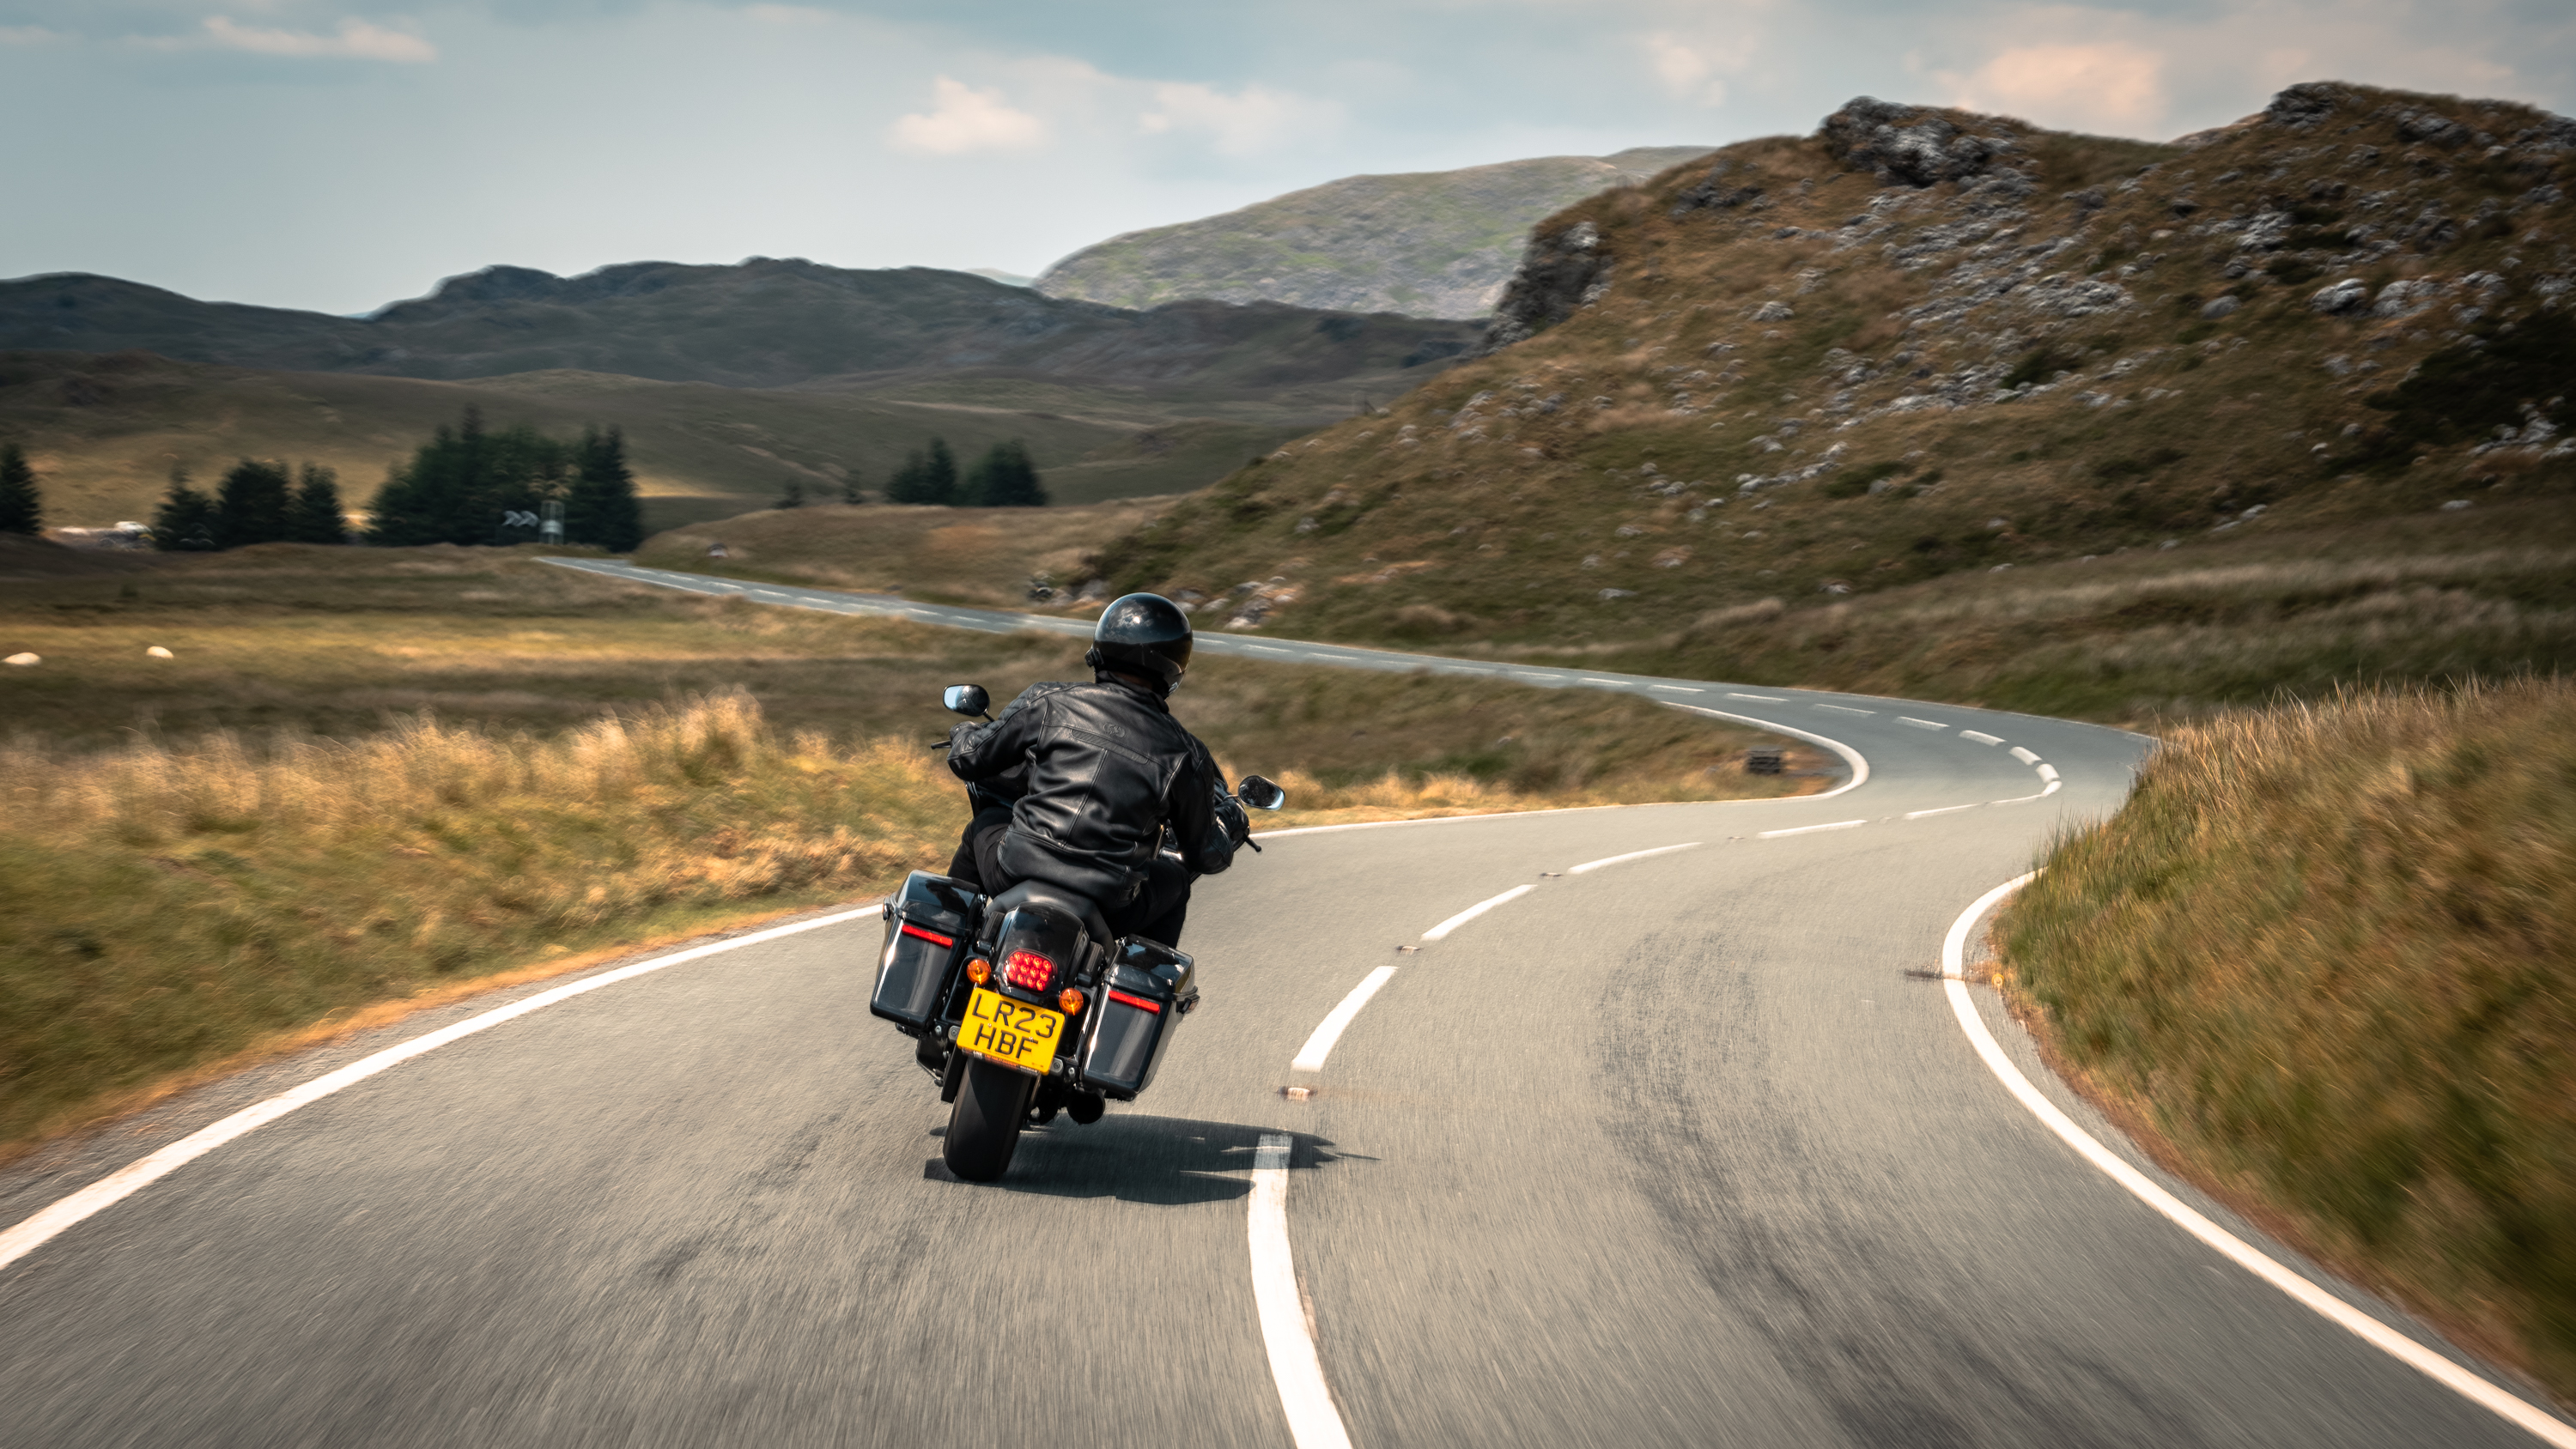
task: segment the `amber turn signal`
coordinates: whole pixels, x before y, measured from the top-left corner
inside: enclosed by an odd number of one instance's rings
[[[1086,1003],[1084,995],[1078,990],[1068,987],[1058,996],[1059,1004],[1064,1013],[1068,1015],[1078,1014]]]
[[[971,982],[979,986],[986,984],[991,979],[992,969],[989,961],[981,958],[974,958],[969,961],[966,968],[966,973]]]

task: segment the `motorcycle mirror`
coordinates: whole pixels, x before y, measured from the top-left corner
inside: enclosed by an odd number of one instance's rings
[[[943,693],[943,705],[952,712],[969,717],[977,717],[986,714],[990,698],[982,686],[969,684],[949,687]]]
[[[1259,775],[1250,775],[1243,778],[1236,790],[1237,799],[1251,807],[1271,811],[1280,810],[1284,805],[1287,793],[1281,786]]]

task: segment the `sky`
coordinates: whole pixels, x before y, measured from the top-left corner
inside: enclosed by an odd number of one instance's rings
[[[1212,214],[1341,176],[1806,132],[1850,96],[1969,106],[2064,129],[2163,139],[2249,114],[2286,83],[2327,78],[2576,109],[2576,4],[2566,0],[2161,0],[2124,6],[1931,0],[844,0],[794,4],[663,0],[468,0],[379,8],[354,0],[0,0],[0,278],[73,270],[124,277],[211,299],[359,314],[492,263],[574,274],[618,261],[800,256],[840,266],[990,268],[1028,274],[1109,235]]]

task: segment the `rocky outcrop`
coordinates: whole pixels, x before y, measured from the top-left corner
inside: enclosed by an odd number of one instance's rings
[[[1872,172],[1883,185],[1902,184],[1917,187],[1982,175],[2019,148],[2018,137],[2007,121],[1965,113],[1910,107],[1862,96],[1851,101],[1825,119],[1818,135],[1830,155],[1850,169]]]
[[[1580,308],[1607,294],[1614,261],[1602,244],[1596,224],[1585,219],[1530,239],[1520,266],[1504,290],[1483,345],[1486,352],[1515,344],[1565,320]]]

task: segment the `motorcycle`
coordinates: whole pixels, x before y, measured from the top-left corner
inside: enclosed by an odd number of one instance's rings
[[[883,908],[886,929],[869,1010],[915,1040],[915,1055],[952,1108],[942,1156],[952,1175],[971,1182],[994,1182],[1007,1171],[1024,1127],[1048,1125],[1060,1112],[1083,1126],[1100,1120],[1108,1100],[1132,1101],[1148,1087],[1180,1021],[1200,1005],[1193,957],[1150,940],[1111,936],[1098,902],[1061,887],[1030,880],[990,896],[956,878],[916,870]],[[1285,790],[1259,775],[1249,775],[1232,792],[1241,805],[1274,811],[1285,805]],[[942,703],[960,716],[988,718],[989,695],[978,685],[946,689]]]

